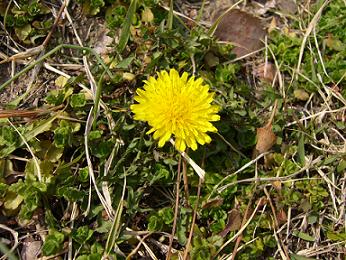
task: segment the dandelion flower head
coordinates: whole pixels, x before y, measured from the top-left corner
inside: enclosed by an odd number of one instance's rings
[[[220,120],[220,116],[217,114],[219,107],[211,104],[213,100],[214,93],[209,92],[209,86],[203,83],[201,78],[195,79],[194,75],[190,79],[185,71],[180,77],[176,69],[171,69],[169,72],[165,71],[158,72],[158,78],[150,77],[145,83],[143,89],[137,89],[135,99],[138,103],[131,106],[131,109],[134,114],[134,119],[142,121],[147,121],[151,128],[146,134],[154,133],[153,138],[159,141],[157,146],[162,147],[170,138],[174,136],[175,142],[175,147],[180,151],[185,151],[186,147],[189,147],[196,151],[198,142],[201,146],[212,141],[207,132],[217,132],[217,129],[213,126],[211,122]]]

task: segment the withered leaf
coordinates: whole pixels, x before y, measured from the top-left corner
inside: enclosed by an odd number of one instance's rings
[[[267,63],[260,64],[257,68],[256,67],[254,73],[260,80],[272,83],[275,77],[276,71],[275,65],[269,62]]]
[[[210,200],[205,203],[202,207],[203,209],[207,208],[218,207],[222,205],[223,203],[223,199],[221,198],[216,198],[211,200]]]
[[[242,218],[240,213],[238,209],[233,209],[229,212],[228,217],[228,221],[224,230],[219,233],[219,234],[221,237],[225,237],[229,232],[239,230],[241,226],[242,222]]]
[[[234,43],[235,46],[232,51],[238,57],[240,57],[255,51],[263,47],[263,41],[265,35],[265,31],[263,27],[260,19],[246,12],[237,9],[233,9],[226,14],[225,15],[220,22],[215,32],[215,36],[219,39],[223,41],[228,41]],[[221,15],[223,14],[223,10],[215,13],[214,20],[215,20]]]
[[[21,258],[24,260],[26,260],[37,259],[39,254],[40,254],[42,246],[42,241],[36,241],[31,237],[27,237],[23,243],[23,245],[21,253]]]
[[[273,180],[272,185],[275,189],[277,191],[281,191],[282,187],[282,186],[281,182],[277,180],[278,181],[274,181]]]
[[[271,149],[272,147],[276,142],[276,138],[277,138],[272,129],[272,124],[270,123],[263,127],[259,128],[257,128],[257,140],[256,149],[257,153],[261,154]]]
[[[277,214],[277,218],[279,226],[280,225],[286,223],[287,223],[287,216],[285,211],[283,210],[285,209],[281,209]]]

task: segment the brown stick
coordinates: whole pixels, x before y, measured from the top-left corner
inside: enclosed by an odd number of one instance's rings
[[[231,260],[234,260],[236,256],[238,248],[243,237],[243,233],[241,233],[237,238],[232,254],[232,256]],[[250,199],[250,200],[245,211],[241,225],[241,227],[243,227],[247,221],[249,213],[250,207],[252,205],[253,195]]]
[[[182,159],[181,156],[180,156],[178,164],[178,172],[176,184],[176,195],[175,208],[173,224],[171,236],[170,237],[168,250],[166,260],[170,260],[171,256],[171,252],[174,236],[176,230],[176,226],[178,217],[179,205],[180,186],[181,172],[181,163]]]
[[[273,214],[274,222],[274,231],[275,233],[277,229],[278,231],[279,225],[279,223],[277,217],[275,208],[273,204],[269,193],[266,188],[267,187],[264,187],[264,191],[266,195],[268,200]],[[286,247],[283,243],[280,234],[278,234],[280,238],[281,245],[283,249],[285,255],[287,259],[290,259],[288,251]]]
[[[199,177],[199,182],[198,186],[197,197],[196,203],[193,212],[193,216],[190,231],[187,243],[186,244],[186,245],[183,258],[184,260],[188,259],[188,255],[190,246],[192,240],[194,227],[196,219],[199,202],[201,192],[201,188],[203,180],[200,178]]]
[[[52,35],[56,28],[60,20],[62,14],[67,4],[67,1],[69,0],[65,0],[61,6],[58,13],[53,25],[51,29],[45,39],[43,43],[42,44],[43,47],[45,47],[48,45],[50,38],[51,40]]]
[[[52,112],[60,109],[64,107],[63,105],[58,105],[60,106],[56,106],[49,109],[44,109],[26,110],[0,110],[0,118],[23,117],[24,118],[32,118],[43,115],[48,114]]]

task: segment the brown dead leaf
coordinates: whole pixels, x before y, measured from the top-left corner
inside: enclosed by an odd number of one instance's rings
[[[113,49],[110,45],[112,44],[114,40],[112,37],[108,36],[109,30],[103,25],[99,25],[99,27],[95,32],[94,40],[93,38],[94,44],[94,51],[98,54],[104,59],[108,56],[108,54],[112,52],[114,50]]]
[[[255,76],[257,76],[260,80],[272,83],[275,77],[276,71],[275,65],[269,62],[267,63],[263,63],[258,66],[254,71]]]
[[[264,158],[264,166],[267,170],[268,169],[274,165],[275,163],[274,157],[273,154],[267,154]]]
[[[287,216],[285,211],[283,210],[285,209],[281,209],[277,214],[277,220],[279,225],[286,223],[287,223]]]
[[[256,151],[260,154],[264,153],[271,149],[272,147],[276,142],[276,136],[273,131],[272,128],[272,124],[270,123],[263,127],[259,128],[257,128],[257,138]]]
[[[273,180],[272,185],[275,189],[277,191],[281,191],[282,187],[281,182],[279,181],[274,181]]]
[[[26,260],[38,259],[38,255],[40,254],[42,245],[42,241],[38,241],[34,240],[35,239],[30,236],[24,240],[22,249],[21,254],[21,259]]]
[[[228,217],[228,221],[224,230],[219,233],[219,234],[221,237],[225,237],[229,232],[239,230],[239,229],[241,226],[242,222],[242,218],[240,213],[238,209],[233,209],[229,212]]]
[[[277,23],[275,17],[273,17],[268,28],[268,33],[270,33],[276,29],[277,25]]]
[[[294,0],[278,0],[277,4],[279,9],[282,13],[294,15],[298,10],[297,6]]]
[[[204,204],[203,205],[202,207],[203,209],[207,208],[218,207],[222,205],[223,203],[223,199],[221,198],[216,198],[208,201]]]
[[[264,153],[270,150],[275,143],[277,138],[272,129],[272,123],[276,112],[277,106],[277,100],[275,100],[274,106],[270,118],[265,126],[260,128],[257,128],[257,141],[255,149],[253,154],[256,155]]]
[[[237,9],[233,9],[224,15],[215,32],[215,36],[222,41],[226,41],[234,43],[235,46],[232,51],[238,57],[240,57],[255,51],[263,47],[263,43],[262,40],[264,39],[265,33],[262,23],[260,19],[250,14],[243,11]],[[216,12],[214,18],[214,22],[221,14],[222,16],[224,10]]]

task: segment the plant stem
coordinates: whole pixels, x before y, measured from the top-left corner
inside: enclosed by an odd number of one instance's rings
[[[200,178],[199,177],[199,182],[198,186],[197,197],[196,203],[193,212],[193,216],[190,231],[187,243],[185,249],[183,259],[184,260],[188,259],[188,255],[192,239],[193,235],[193,232],[195,224],[197,213],[199,202],[201,192],[201,188],[203,180]]]
[[[182,159],[181,156],[180,156],[178,164],[178,171],[176,185],[176,195],[175,208],[173,224],[172,231],[170,238],[168,250],[166,260],[170,260],[171,256],[171,252],[174,236],[176,230],[177,218],[178,220],[179,204],[180,187],[181,171],[181,163]]]

